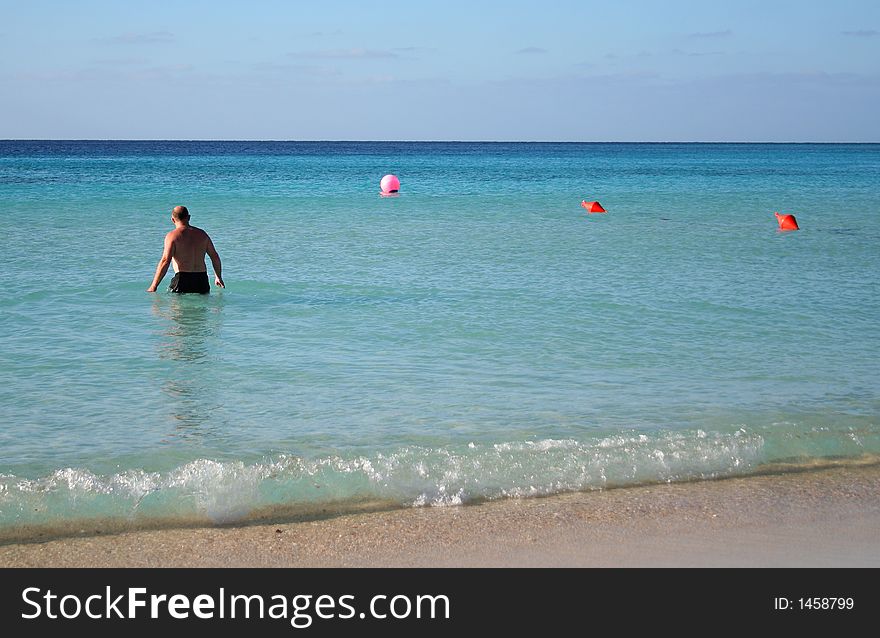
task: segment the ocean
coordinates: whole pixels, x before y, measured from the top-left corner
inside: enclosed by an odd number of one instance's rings
[[[0,540],[140,527],[217,524],[326,515],[368,508],[440,506],[659,482],[702,480],[880,461],[880,145],[308,142],[0,141],[0,421]],[[221,256],[226,287],[207,296],[167,294],[146,293],[176,204],[188,206],[193,224],[209,232]],[[379,180],[390,172],[401,178],[400,197],[379,198]],[[795,214],[801,230],[780,233],[773,212]],[[600,200],[608,214],[587,214],[580,201]]]

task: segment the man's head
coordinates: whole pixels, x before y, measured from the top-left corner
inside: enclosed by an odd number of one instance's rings
[[[172,220],[176,223],[180,222],[186,224],[190,218],[190,214],[185,206],[175,206],[172,210]]]

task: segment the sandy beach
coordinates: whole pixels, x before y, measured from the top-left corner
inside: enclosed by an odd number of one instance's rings
[[[0,567],[292,567],[433,566],[456,567],[499,566],[615,567],[662,566],[765,566],[880,567],[880,466],[872,465],[696,482],[633,487],[520,500],[507,500],[460,507],[406,509],[345,515],[312,521],[209,528],[148,530],[0,546]]]

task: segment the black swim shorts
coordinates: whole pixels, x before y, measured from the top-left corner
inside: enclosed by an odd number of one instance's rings
[[[169,287],[169,292],[182,293],[193,293],[208,294],[210,291],[210,285],[207,272],[177,272],[171,280]]]

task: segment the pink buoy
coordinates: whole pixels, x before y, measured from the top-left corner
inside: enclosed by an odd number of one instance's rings
[[[400,187],[400,182],[397,176],[389,174],[383,177],[380,182],[380,194],[385,195],[398,194]]]

